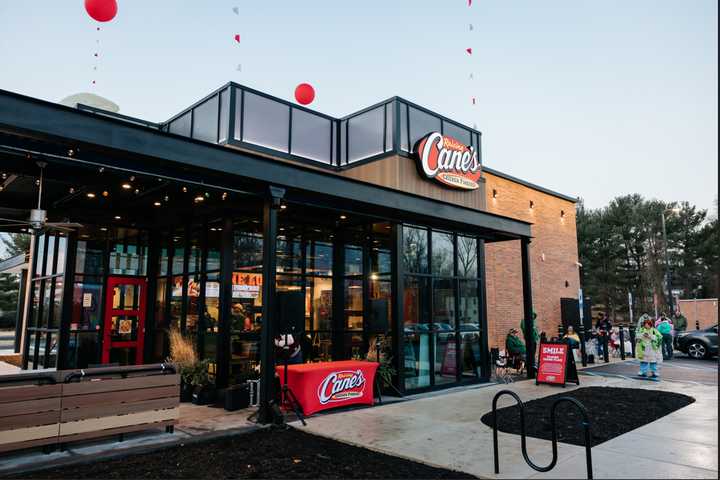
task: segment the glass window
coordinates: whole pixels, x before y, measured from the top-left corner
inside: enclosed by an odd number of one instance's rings
[[[310,277],[306,277],[306,330],[324,330],[328,331],[332,330],[332,278]]]
[[[103,241],[90,239],[92,240],[80,240],[77,242],[76,273],[92,275],[101,275],[104,273],[103,256]]]
[[[405,272],[422,273],[427,273],[428,269],[428,234],[427,230],[418,228],[403,226],[403,264]]]
[[[349,137],[348,141],[349,153],[349,163],[373,156],[384,152],[384,107],[379,107],[356,116],[349,119]]]
[[[175,134],[187,137],[189,137],[191,133],[191,112],[188,112],[170,122],[169,127],[169,132]]]
[[[235,89],[235,115],[234,132],[233,132],[235,140],[241,140],[242,138],[241,131],[242,133],[242,97],[243,95],[241,89]]]
[[[400,107],[400,148],[404,151],[408,152],[410,149],[408,143],[408,129],[407,112],[408,106],[404,103],[399,103]]]
[[[435,384],[455,382],[457,374],[457,361],[455,337],[456,320],[455,313],[455,297],[454,280],[448,279],[433,280],[433,326],[435,346]]]
[[[345,279],[344,283],[345,299],[345,323],[344,328],[348,330],[363,330],[363,283],[362,279]]]
[[[73,306],[71,315],[70,328],[71,331],[99,331],[102,325],[100,314],[104,298],[102,294],[103,287],[101,282],[93,283],[85,281],[75,282],[73,289]]]
[[[55,283],[55,287],[54,294],[52,302],[52,309],[53,309],[51,322],[49,328],[56,329],[60,327],[60,323],[62,316],[62,305],[64,286],[64,282],[62,277],[57,277],[53,280]]]
[[[343,165],[347,163],[347,120],[340,121],[340,146],[341,164]]]
[[[56,273],[60,274],[65,272],[65,268],[67,243],[67,238],[64,236],[58,236],[57,239],[58,245],[57,260]]]
[[[172,270],[172,274],[180,274],[184,273],[184,255],[183,238],[176,235],[173,239],[173,247]]]
[[[325,163],[330,163],[331,133],[331,123],[328,119],[297,109],[293,109],[292,116],[292,132],[291,153],[295,155]]]
[[[256,272],[262,272],[263,250],[263,242],[262,235],[252,233],[236,232],[234,234],[234,266],[235,270],[251,271]]]
[[[443,121],[443,135],[449,136],[454,138],[462,143],[467,146],[470,146],[472,142],[471,139],[471,135],[469,130],[447,121]]]
[[[370,310],[367,315],[368,321],[366,325],[366,330],[375,333],[385,333],[391,331],[391,304],[392,300],[391,291],[391,283],[389,279],[375,278],[371,274],[369,285],[369,306]]]
[[[214,96],[194,109],[192,138],[213,143],[217,143],[218,127],[218,117],[219,101],[218,96]]]
[[[222,227],[210,226],[207,235],[207,244],[206,271],[218,271],[221,267],[221,257],[222,231]]]
[[[307,242],[306,249],[306,273],[317,275],[332,275],[333,247],[331,243],[312,240]]]
[[[243,125],[243,141],[287,153],[289,136],[289,106],[245,91],[244,100]]]
[[[345,275],[361,275],[363,267],[363,251],[362,247],[354,245],[345,245]]]
[[[410,389],[429,386],[430,382],[430,331],[428,323],[429,319],[429,298],[428,278],[406,276],[404,280],[404,310],[403,329],[404,333],[403,350],[403,366],[406,388]]]
[[[160,253],[158,261],[158,269],[159,275],[166,275],[168,272],[168,261],[169,263],[168,248],[163,246],[160,250]]]
[[[43,276],[44,258],[45,242],[46,238],[44,233],[36,237],[36,244],[37,250],[36,259],[37,259],[35,272],[35,276]]]
[[[188,272],[191,273],[200,271],[201,257],[201,249],[198,238],[193,238],[192,243],[190,246],[188,262]]]
[[[434,116],[409,106],[410,132],[410,145],[411,151],[414,151],[414,147],[418,140],[419,140],[428,134],[434,132],[441,132],[441,122],[440,118]]]
[[[453,268],[454,262],[454,257],[453,234],[449,233],[432,231],[432,270],[433,275],[444,276],[453,276],[454,272]]]
[[[230,97],[230,93],[229,89],[220,92],[220,119],[219,136],[218,141],[222,142],[226,141],[228,137],[228,133],[230,113],[229,109],[230,103],[229,99]]]
[[[477,277],[477,241],[475,238],[458,235],[457,240],[457,254],[458,276],[463,277],[468,277],[473,278]]]
[[[437,331],[449,331],[455,329],[455,303],[454,280],[448,279],[435,279],[433,283],[433,321]]]
[[[181,329],[182,306],[183,276],[174,276],[173,280],[169,312],[170,314],[170,325],[172,328]]]
[[[278,235],[277,240],[277,273],[300,273],[302,269],[302,259],[301,244],[299,236],[282,235]]]
[[[47,252],[46,267],[43,275],[51,275],[55,273],[55,267],[54,263],[55,255],[55,243],[56,237],[53,235],[48,235]]]
[[[393,146],[394,116],[393,118],[394,102],[392,102],[385,105],[385,114],[386,118],[385,125],[386,125],[385,132],[385,152],[392,150]]]
[[[458,327],[461,343],[461,352],[462,372],[463,376],[467,376],[476,377],[480,375],[481,362],[480,345],[479,303],[478,290],[478,282],[474,280],[470,281],[462,280],[459,283],[459,323]]]

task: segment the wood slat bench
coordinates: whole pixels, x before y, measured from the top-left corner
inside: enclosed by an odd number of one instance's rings
[[[83,370],[50,372],[42,375],[48,385],[27,384],[40,379],[29,375],[15,375],[23,378],[18,380],[0,377],[0,452],[46,445],[53,445],[116,435],[122,436],[126,433],[164,427],[167,432],[172,432],[179,418],[179,394],[180,378],[173,366],[161,364],[126,367],[98,368]]]
[[[164,373],[156,368],[149,371],[147,366],[140,367],[84,369],[78,382],[74,382],[71,376],[78,376],[79,372],[74,372],[66,377],[68,381],[63,384],[62,404],[59,431],[59,442],[64,443],[161,427],[165,427],[170,432],[179,418],[179,399],[180,377],[177,373]]]
[[[48,374],[29,373],[3,376],[0,385],[0,452],[56,444],[58,439],[61,404],[62,385],[56,383],[55,371]]]

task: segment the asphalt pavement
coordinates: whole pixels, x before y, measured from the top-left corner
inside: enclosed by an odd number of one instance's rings
[[[660,367],[661,380],[709,385],[718,385],[718,358],[703,360],[694,360],[684,355],[676,353],[672,360],[663,361]],[[639,361],[633,359],[623,362],[608,364],[602,364],[598,366],[585,369],[581,373],[592,375],[625,377],[635,380],[639,371]]]

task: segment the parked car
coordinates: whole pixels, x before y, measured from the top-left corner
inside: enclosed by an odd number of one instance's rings
[[[681,332],[676,336],[675,343],[676,349],[688,355],[689,357],[697,359],[708,358],[713,355],[718,355],[718,325],[702,330],[692,330]]]

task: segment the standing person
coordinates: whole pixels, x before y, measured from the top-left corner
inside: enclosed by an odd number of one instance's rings
[[[657,364],[662,362],[663,358],[661,351],[663,340],[662,336],[658,330],[653,326],[653,322],[651,318],[646,318],[637,333],[636,338],[636,355],[640,362],[640,367],[639,376],[646,377],[650,371],[650,378],[659,378]]]
[[[598,352],[599,356],[604,356],[605,337],[610,335],[612,328],[612,324],[608,318],[606,317],[604,312],[599,312],[597,321],[595,326],[598,336]]]
[[[673,322],[674,326],[675,333],[685,331],[687,327],[687,318],[681,313],[679,313],[675,318]]]
[[[533,364],[529,367],[535,368],[535,355],[539,344],[540,334],[539,330],[537,328],[537,322],[536,324],[537,315],[534,310],[531,317],[532,329],[530,332],[526,331],[525,325],[525,321],[521,319],[520,330],[523,334],[524,341],[526,346],[531,346],[532,348],[531,352],[533,360]],[[531,339],[532,341],[532,346],[531,343]]]
[[[662,336],[662,342],[663,340],[662,349],[663,359],[668,360],[673,358],[673,325],[669,318],[664,316],[660,318],[660,322],[656,327]]]

